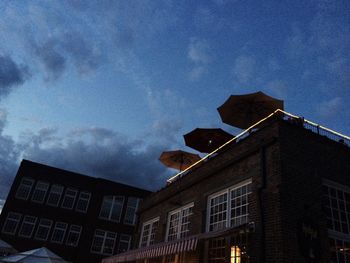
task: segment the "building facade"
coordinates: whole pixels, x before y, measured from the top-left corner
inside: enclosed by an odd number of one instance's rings
[[[208,263],[229,262],[233,263],[260,262],[272,263],[335,262],[350,262],[350,158],[349,137],[343,136],[316,125],[301,118],[279,114],[270,118],[173,180],[164,188],[145,199],[139,209],[140,219],[133,250],[103,260],[104,263],[129,262],[189,263],[193,262]]]
[[[129,249],[136,222],[136,211],[141,200],[150,193],[149,191],[99,178],[95,178],[29,161],[23,160],[20,166],[0,216],[0,238],[14,246],[19,252],[44,246],[70,262],[101,262],[102,258],[125,251]]]

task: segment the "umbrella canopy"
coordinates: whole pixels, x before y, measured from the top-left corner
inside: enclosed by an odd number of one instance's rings
[[[162,163],[168,167],[180,170],[181,171],[189,167],[193,164],[201,159],[199,155],[187,152],[180,150],[176,150],[172,151],[165,151],[160,155],[159,159]]]
[[[230,125],[240,128],[245,129],[249,127],[263,118],[267,116],[273,112],[277,109],[283,110],[283,100],[279,100],[269,96],[260,91],[258,92],[249,94],[241,95],[232,95],[227,99],[225,103],[218,108],[219,113],[223,122]]]
[[[230,134],[219,128],[197,128],[192,131],[184,135],[185,145],[204,153],[209,153],[213,151],[234,137],[234,136]]]
[[[16,254],[1,258],[0,261],[3,262],[10,262],[31,263],[69,263],[60,257],[44,247],[36,249],[18,253]]]

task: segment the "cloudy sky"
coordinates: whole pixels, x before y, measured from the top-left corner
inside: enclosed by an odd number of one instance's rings
[[[222,104],[230,94],[242,94],[261,90],[271,95],[285,100],[286,110],[346,134],[350,134],[350,1],[324,0],[259,1],[243,0],[210,0],[206,1],[178,0],[52,1],[4,1],[0,3],[0,199],[5,199],[21,159],[24,158],[95,176],[103,177],[153,190],[158,189],[174,171],[166,170],[157,159],[162,151],[180,148],[186,149],[181,136],[197,127],[221,127],[233,133],[238,131],[221,123],[216,108]]]

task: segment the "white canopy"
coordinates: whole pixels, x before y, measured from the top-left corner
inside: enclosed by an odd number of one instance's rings
[[[1,258],[0,257],[0,262],[10,262],[29,263],[69,263],[48,249],[44,247],[36,249],[23,252],[22,252],[21,252],[8,256]]]

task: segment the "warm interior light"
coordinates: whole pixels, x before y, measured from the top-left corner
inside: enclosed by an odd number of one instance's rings
[[[237,246],[231,246],[231,253],[230,258],[231,256],[231,261],[229,262],[234,263],[241,263],[241,251],[239,247]]]

